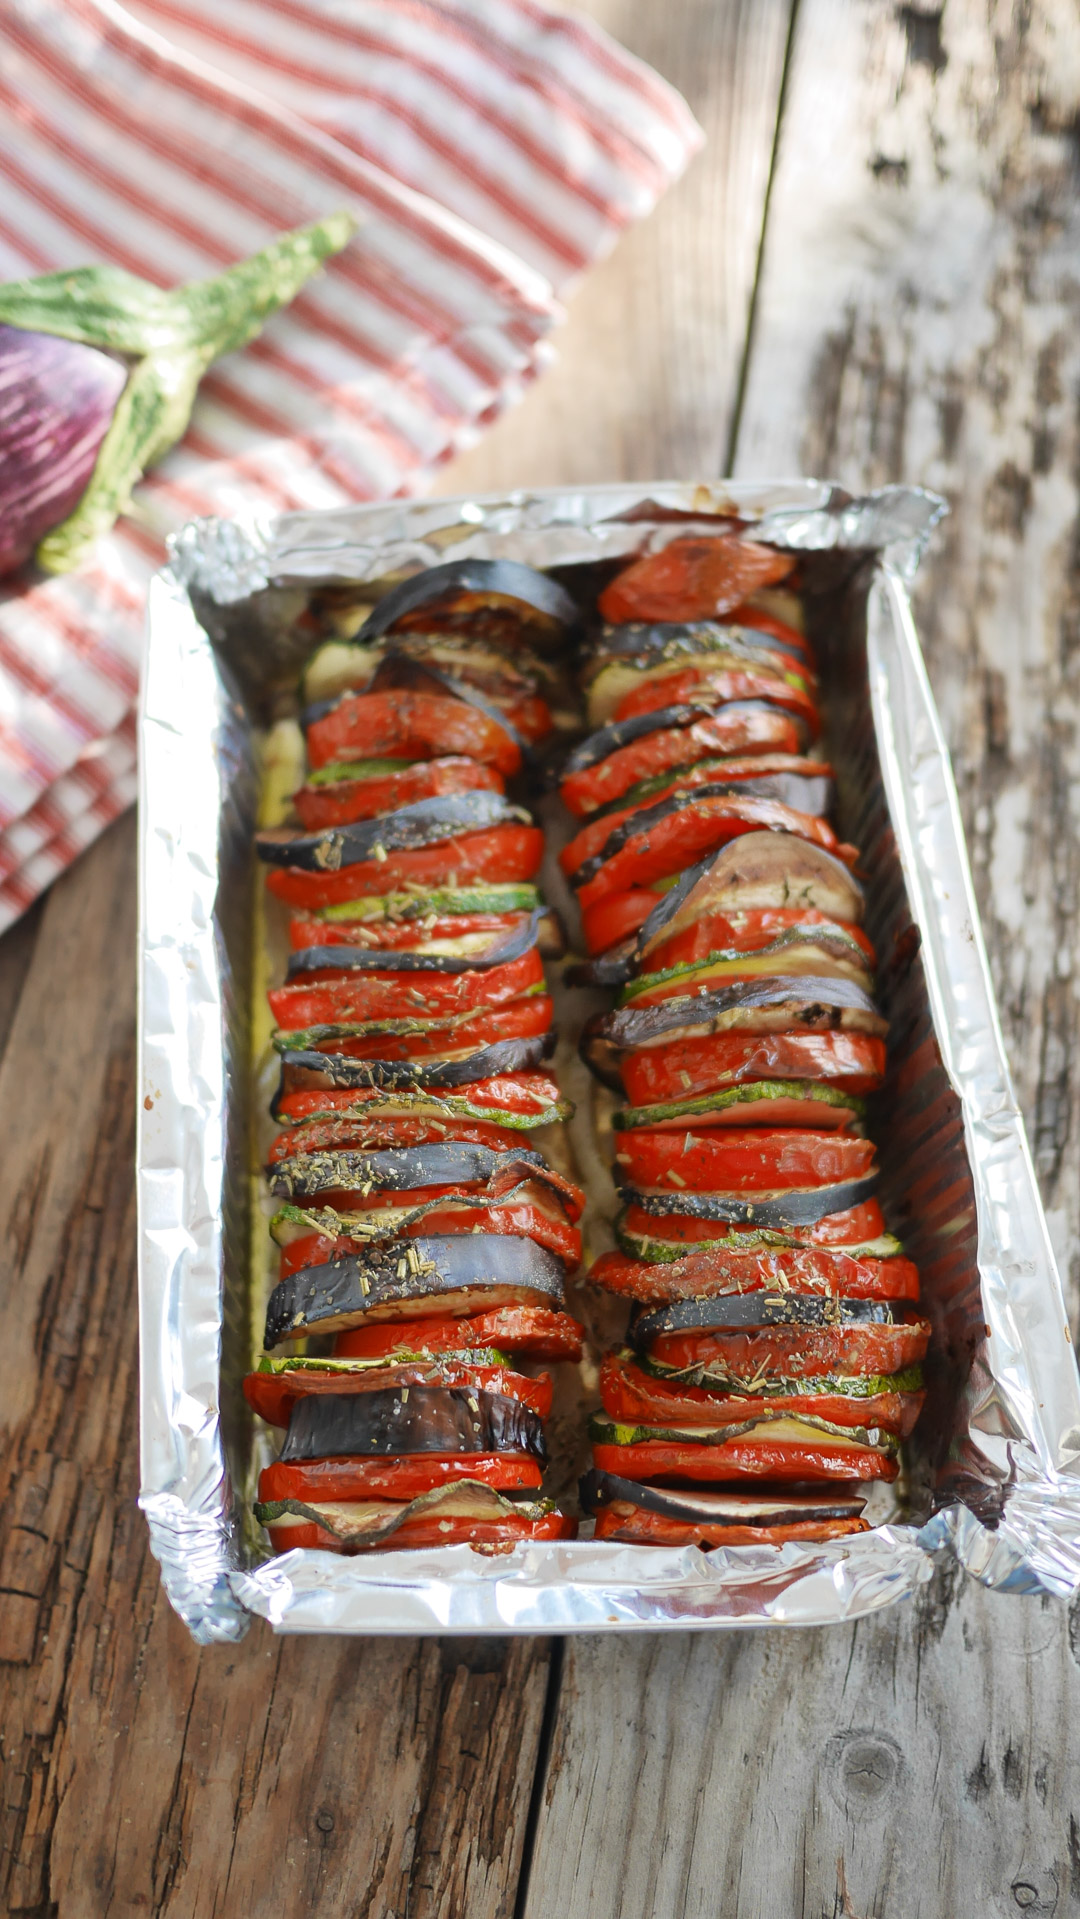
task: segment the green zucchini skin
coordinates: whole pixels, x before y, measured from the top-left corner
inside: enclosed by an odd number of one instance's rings
[[[685,1120],[688,1126],[743,1105],[763,1103],[772,1100],[788,1100],[813,1101],[825,1106],[850,1110],[854,1118],[861,1119],[865,1113],[865,1101],[824,1082],[779,1080],[747,1082],[689,1100],[620,1109],[613,1115],[612,1124],[616,1130],[654,1127],[662,1121],[673,1119]]]
[[[628,1230],[622,1213],[615,1221],[615,1236],[620,1249],[631,1257],[649,1265],[665,1265],[681,1259],[691,1250],[696,1252],[753,1253],[761,1250],[795,1248],[806,1245],[786,1230],[772,1228],[743,1230],[737,1234],[719,1232],[716,1240],[695,1242],[692,1248],[683,1242],[650,1237]],[[884,1260],[903,1253],[903,1243],[892,1234],[884,1234],[872,1240],[836,1248],[853,1258],[873,1258]]]
[[[618,1422],[601,1413],[594,1414],[588,1424],[589,1438],[596,1444],[629,1446],[659,1441],[691,1446],[715,1446],[756,1433],[767,1440],[769,1427],[793,1416],[769,1412],[738,1422],[731,1422],[711,1428],[641,1425]],[[798,1413],[797,1422],[825,1435],[849,1441],[890,1458],[899,1451],[899,1438],[877,1428],[847,1427],[826,1420],[814,1414]]]
[[[345,924],[422,919],[433,917],[464,917],[480,914],[504,914],[514,912],[531,912],[542,907],[538,889],[529,882],[437,888],[421,893],[397,893],[380,896],[375,895],[313,910],[309,917],[327,924]]]
[[[633,1352],[634,1363],[640,1371],[663,1381],[679,1380],[718,1393],[723,1397],[784,1398],[820,1395],[858,1399],[872,1398],[888,1394],[910,1394],[922,1391],[924,1384],[923,1367],[917,1363],[893,1374],[872,1375],[829,1374],[792,1378],[776,1373],[749,1383],[722,1369],[703,1364],[689,1371],[663,1364],[642,1353]],[[624,1356],[630,1356],[630,1349],[623,1349]]]
[[[388,1118],[430,1118],[449,1124],[457,1120],[487,1122],[511,1131],[524,1133],[570,1118],[575,1110],[571,1102],[554,1099],[544,1107],[522,1113],[471,1101],[467,1089],[463,1095],[447,1095],[406,1085],[398,1090],[384,1089],[346,1109],[328,1109],[321,1113],[311,1113],[301,1120],[287,1119],[286,1124],[300,1128],[322,1121],[351,1124],[361,1131],[366,1123]],[[273,1117],[280,1118],[280,1113],[274,1110]]]
[[[869,992],[871,975],[866,956],[856,941],[838,926],[793,926],[779,933],[768,946],[749,953],[719,949],[705,958],[676,964],[653,972],[628,970],[619,1005],[631,1005],[643,993],[679,980],[687,980],[687,991],[695,990],[695,977],[720,961],[769,962],[769,970],[757,977],[778,976],[797,980],[803,976],[786,969],[783,963],[785,954],[794,948],[812,947],[825,957],[852,964],[868,981],[865,990]],[[637,960],[636,948],[632,960]]]

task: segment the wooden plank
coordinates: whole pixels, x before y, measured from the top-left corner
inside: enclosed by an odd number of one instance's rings
[[[1080,117],[1080,21],[1068,0],[950,0],[945,9],[801,0],[735,465],[746,476],[816,471],[855,488],[920,478],[950,495],[954,511],[919,587],[919,618],[954,757],[1006,1034],[1059,1250],[1077,1302],[1080,1140],[1073,1063],[1080,1034],[1073,961],[1078,907],[1076,605],[1078,298],[1075,128]],[[916,1604],[850,1628],[718,1638],[569,1643],[526,1908],[529,1919],[645,1919],[658,1912],[695,1918],[981,1919],[992,1912],[1080,1913],[1080,1767],[1067,1733],[1080,1711],[1077,1635],[1062,1604],[995,1596],[944,1570]]]
[[[848,1629],[674,1636],[618,1644],[595,1637],[570,1642],[525,1913],[587,1919],[790,1919],[981,1919],[1022,1910],[1062,1915],[1079,1910],[1080,1762],[1070,1730],[1079,1677],[1056,1607],[978,1592],[972,1605],[948,1578],[894,1617]]]
[[[707,145],[648,220],[621,239],[611,259],[592,271],[570,299],[568,322],[554,339],[558,362],[474,450],[448,467],[437,489],[446,492],[716,473],[725,470],[757,262],[792,0],[679,0],[679,5],[650,5],[648,0],[590,0],[583,10],[683,91],[707,135]]]
[[[549,1642],[277,1640],[260,1623],[240,1646],[198,1650],[164,1598],[139,1512],[134,1215],[134,838],[131,818],[112,829],[53,890],[39,920],[0,1071],[0,1090],[12,1115],[0,1168],[0,1205],[17,1226],[2,1284],[7,1292],[0,1389],[8,1435],[2,1471],[8,1522],[0,1562],[0,1673],[3,1791],[0,1803],[0,1910],[81,1919],[139,1911],[195,1917],[239,1910],[285,1919],[320,1909],[415,1918],[462,1911],[497,1919],[512,1909],[545,1698]]]

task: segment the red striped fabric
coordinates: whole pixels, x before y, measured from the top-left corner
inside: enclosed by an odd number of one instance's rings
[[[205,380],[187,437],[138,490],[134,510],[76,576],[9,580],[0,594],[0,930],[132,799],[134,774],[131,706],[137,681],[145,589],[169,534],[191,517],[318,509],[411,493],[523,390],[546,361],[560,292],[645,212],[693,154],[701,135],[680,96],[589,22],[534,0],[228,0],[140,0],[131,12],[107,0],[0,0],[0,280],[100,259],[166,284],[212,274],[282,231],[344,206],[361,222],[355,240],[246,351],[218,364]]]

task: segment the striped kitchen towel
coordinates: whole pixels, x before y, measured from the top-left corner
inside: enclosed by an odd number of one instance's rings
[[[515,398],[545,364],[560,293],[660,196],[698,146],[701,134],[680,96],[589,22],[536,0],[228,0],[141,0],[129,11],[109,0],[0,0],[0,281],[100,259],[167,285],[213,273],[287,229],[344,206],[359,218],[358,235],[247,350],[217,363],[204,381],[188,435],[138,490],[133,511],[74,576],[9,583],[0,600],[0,930],[12,921],[130,800],[134,789],[132,706],[137,687],[145,590],[168,534],[194,516],[319,508],[412,493]]]

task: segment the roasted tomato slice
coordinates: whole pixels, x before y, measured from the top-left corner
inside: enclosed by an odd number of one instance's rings
[[[510,1198],[503,1203],[446,1194],[447,1204],[418,1212],[428,1199],[438,1197],[422,1189],[417,1193],[372,1195],[369,1211],[387,1210],[388,1201],[397,1211],[404,1199],[417,1208],[418,1217],[393,1229],[405,1238],[479,1233],[528,1238],[552,1252],[573,1270],[581,1261],[582,1245],[580,1230],[540,1205]],[[339,1254],[363,1254],[365,1241],[342,1234],[334,1239],[322,1234],[303,1235],[282,1248],[280,1278],[313,1265],[325,1264]],[[323,1204],[337,1201],[360,1211],[355,1194],[326,1194]]]
[[[845,1254],[842,1250],[822,1247],[763,1250],[741,1253],[713,1245],[667,1262],[650,1263],[614,1250],[606,1253],[590,1267],[589,1282],[638,1303],[656,1305],[684,1299],[703,1299],[733,1291],[820,1292],[841,1297],[916,1300],[919,1296],[919,1274],[913,1262],[899,1255],[883,1258]]]
[[[448,915],[432,914],[424,918],[341,921],[336,922],[314,917],[294,917],[290,922],[290,945],[294,951],[337,944],[381,951],[393,950],[418,951],[437,942],[472,942],[478,949],[521,929],[528,917],[524,912]]]
[[[713,713],[689,706],[681,723],[662,725],[622,745],[615,744],[618,732],[603,733],[601,741],[612,740],[611,750],[590,764],[570,772],[561,784],[561,794],[570,811],[582,817],[602,806],[616,801],[637,784],[713,756],[776,752],[793,755],[799,752],[800,732],[794,720],[780,708],[760,702],[721,704]]]
[[[362,1116],[316,1121],[309,1126],[299,1126],[276,1136],[268,1156],[269,1167],[298,1155],[338,1149],[364,1151],[435,1144],[451,1140],[509,1150],[521,1143],[519,1135],[510,1127],[501,1127],[488,1121],[464,1118],[383,1117],[374,1111],[368,1118]]]
[[[648,887],[653,883],[676,876],[736,838],[765,831],[794,835],[832,854],[846,857],[851,853],[822,822],[773,801],[721,797],[707,798],[691,795],[682,807],[666,802],[664,814],[650,824],[646,816],[635,830],[632,817],[617,849],[607,854],[594,872],[591,864],[583,870],[592,874],[581,885],[577,896],[583,912],[607,895]]]
[[[670,831],[666,819],[646,828],[643,819],[665,804],[678,799],[683,811],[668,816],[679,820],[692,816],[696,823],[694,838],[701,837],[703,820],[738,822],[744,831],[778,830],[794,832],[836,855],[842,847],[828,823],[773,799],[735,793],[709,796],[706,790],[699,799],[692,797],[700,790],[693,787],[676,788],[634,807],[618,809],[587,822],[559,854],[560,867],[571,877],[589,862],[599,858],[610,840],[621,838],[620,827],[627,834],[640,815],[651,846],[657,827],[664,834]],[[702,855],[711,850],[711,842],[702,849]],[[701,856],[695,851],[687,864]],[[720,775],[714,783],[723,784]],[[681,863],[675,870],[685,870]]]
[[[535,945],[508,963],[459,973],[419,970],[397,973],[332,972],[328,969],[271,990],[267,998],[276,1023],[288,1031],[336,1022],[449,1017],[485,1006],[496,1006],[517,999],[544,983],[543,963]]]
[[[504,783],[500,773],[469,758],[460,756],[403,764],[399,770],[366,774],[358,768],[356,777],[350,778],[345,767],[339,779],[302,785],[293,795],[293,805],[303,826],[310,831],[375,817],[426,798],[475,790],[504,791]]]
[[[490,766],[506,777],[518,771],[521,763],[521,750],[505,727],[475,706],[453,697],[397,690],[343,695],[329,711],[311,722],[305,731],[309,762],[315,769],[334,762],[391,755],[412,760],[462,756]]]
[[[464,1386],[476,1391],[489,1391],[518,1400],[544,1419],[551,1413],[552,1391],[551,1377],[545,1374],[535,1379],[517,1374],[510,1368],[466,1363],[450,1355],[443,1359],[414,1360],[355,1373],[329,1368],[322,1370],[298,1367],[293,1370],[257,1371],[245,1377],[242,1388],[249,1405],[265,1421],[279,1427],[287,1427],[293,1406],[300,1397],[371,1392],[392,1387],[429,1385]]]
[[[402,1117],[407,1117],[414,1104],[428,1102],[442,1117],[442,1109],[457,1102],[479,1111],[497,1122],[501,1116],[534,1116],[547,1122],[560,1116],[561,1100],[558,1083],[546,1073],[521,1071],[473,1081],[442,1094],[402,1093],[371,1088],[313,1090],[285,1095],[276,1107],[278,1117],[299,1129],[318,1120],[353,1120],[362,1125],[369,1108],[392,1103],[397,1097],[403,1101]]]
[[[603,618],[615,624],[640,620],[664,622],[713,618],[731,609],[760,589],[777,583],[793,572],[794,556],[733,533],[716,536],[689,536],[675,539],[658,552],[643,556],[617,575],[600,596],[597,606]]]
[[[868,1446],[864,1447],[826,1433],[802,1439],[767,1437],[769,1426],[717,1445],[660,1440],[626,1444],[593,1443],[593,1461],[598,1470],[637,1480],[684,1480],[710,1483],[767,1478],[786,1483],[840,1479],[893,1481],[897,1475],[897,1460]],[[785,1422],[794,1427],[802,1422]]]
[[[727,1086],[767,1079],[823,1080],[855,1095],[870,1091],[881,1083],[885,1068],[885,1041],[855,1033],[835,1031],[815,1034],[731,1033],[674,1042],[667,1046],[645,1048],[622,1058],[622,1081],[633,1106],[696,1098]]]
[[[441,1021],[417,1021],[417,1031],[399,1033],[380,1031],[381,1022],[359,1023],[355,1034],[332,1027],[287,1034],[288,1050],[315,1048],[319,1052],[353,1058],[390,1061],[464,1055],[478,1047],[506,1040],[544,1036],[552,1024],[553,1003],[549,995],[537,994],[460,1019]]]
[[[616,1159],[625,1179],[637,1187],[724,1193],[777,1192],[839,1183],[864,1177],[871,1170],[875,1149],[873,1141],[852,1136],[782,1128],[693,1133],[642,1130],[620,1134]]]
[[[536,1460],[524,1454],[447,1454],[420,1453],[395,1457],[356,1456],[301,1462],[275,1461],[259,1474],[259,1500],[265,1502],[288,1499],[330,1501],[379,1497],[406,1500],[454,1480],[471,1479],[499,1489],[537,1489],[542,1483],[542,1469]]]
[[[612,721],[616,723],[683,703],[723,704],[732,701],[767,701],[793,716],[800,724],[803,738],[815,740],[821,728],[817,703],[798,673],[780,674],[764,667],[709,665],[707,655],[702,655],[697,663],[676,670],[666,667],[642,673],[640,684],[625,692],[616,705]]]
[[[894,1376],[874,1377],[875,1392],[844,1392],[844,1380],[837,1380],[833,1391],[829,1376],[806,1376],[814,1391],[724,1392],[719,1385],[706,1387],[653,1377],[627,1355],[608,1354],[601,1369],[601,1397],[604,1411],[618,1423],[708,1427],[767,1415],[816,1416],[828,1422],[849,1427],[871,1427],[906,1437],[914,1426],[925,1397],[920,1387],[904,1389],[893,1384]]]
[[[809,1377],[835,1372],[881,1376],[895,1374],[922,1361],[930,1338],[930,1322],[914,1316],[902,1323],[813,1326],[786,1325],[739,1332],[720,1330],[660,1334],[650,1345],[650,1359],[676,1371],[706,1367],[724,1368],[744,1380],[772,1372],[787,1378]]]
[[[267,889],[290,904],[311,909],[415,887],[427,890],[438,885],[467,885],[482,881],[511,882],[530,880],[538,870],[543,856],[543,833],[535,827],[507,823],[423,847],[393,851],[383,860],[363,860],[337,871],[313,872],[294,867],[274,867],[267,873]]]
[[[638,931],[658,903],[660,895],[654,890],[643,888],[630,888],[623,891],[607,893],[591,906],[581,908],[586,947],[591,956],[601,954]]]
[[[339,1357],[380,1358],[401,1351],[436,1354],[493,1345],[504,1351],[552,1361],[581,1359],[583,1328],[570,1315],[535,1306],[505,1306],[466,1318],[436,1317],[410,1320],[407,1324],[379,1323],[337,1334],[334,1353]]]
[[[867,1245],[880,1238],[886,1230],[879,1201],[872,1199],[843,1210],[829,1214],[812,1225],[789,1229],[784,1236],[801,1244],[823,1246]],[[737,1251],[740,1235],[728,1231],[714,1220],[674,1214],[659,1218],[630,1202],[621,1217],[621,1225],[629,1233],[673,1244],[695,1245],[723,1240],[726,1247]]]
[[[727,915],[707,914],[671,937],[648,946],[647,963],[649,971],[658,971],[678,965],[699,962],[720,951],[753,953],[774,945],[779,936],[795,930],[811,935],[814,929],[839,930],[858,947],[871,972],[877,963],[874,948],[861,928],[851,922],[837,922],[815,908],[760,908],[734,911]]]

